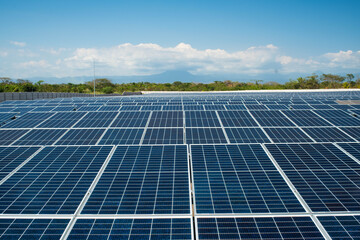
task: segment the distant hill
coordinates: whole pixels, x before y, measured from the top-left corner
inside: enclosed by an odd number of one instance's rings
[[[265,82],[276,81],[274,82],[284,83],[290,79],[295,79],[301,76],[306,76],[310,74],[301,73],[283,74],[276,73],[264,74],[253,75],[239,74],[229,74],[199,75],[195,75],[183,70],[176,70],[172,71],[168,71],[158,74],[143,76],[95,76],[98,78],[107,78],[111,80],[115,83],[145,82],[158,83],[171,83],[176,81],[187,82],[209,83],[215,81],[222,81],[227,80],[243,82],[248,82],[255,79],[258,80],[262,80]],[[52,83],[81,83],[93,80],[93,76],[78,76],[76,77],[64,77],[60,78],[52,77],[33,77],[28,79],[32,81],[44,80],[45,82]],[[315,72],[321,76],[322,72]]]

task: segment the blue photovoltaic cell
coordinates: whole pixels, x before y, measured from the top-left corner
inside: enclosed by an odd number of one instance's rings
[[[195,145],[191,147],[191,152],[193,164],[193,178],[195,190],[196,209],[196,213],[267,213],[290,212],[304,212],[304,210],[282,177],[277,171],[263,149],[258,145]]]
[[[307,110],[298,110],[296,111],[281,111],[299,126],[330,126],[332,125],[311,111]]]
[[[266,104],[266,107],[270,109],[271,110],[287,110],[290,109],[286,106],[288,105],[279,104]]]
[[[118,146],[111,158],[104,172],[141,172],[148,171],[152,172],[165,171],[188,172],[187,149],[185,145],[178,145],[174,146],[168,145],[163,146]]]
[[[327,127],[329,128],[302,128],[304,131],[316,141],[319,142],[355,142],[355,140],[350,137],[340,130],[336,128],[332,127]]]
[[[51,111],[56,112],[67,112],[74,111],[75,107],[73,106],[58,106],[60,107],[56,107]]]
[[[313,109],[310,105],[306,104],[293,104],[288,106],[290,107],[288,108],[296,110],[298,109],[299,111],[299,109],[302,110],[309,109]]]
[[[9,173],[15,169],[32,155],[40,148],[38,147],[0,147],[0,172],[3,173]]]
[[[84,106],[80,107],[77,111],[96,111],[101,107],[99,106]]]
[[[259,217],[255,218],[245,217],[239,217],[235,218],[231,217],[227,218],[197,218],[198,239],[207,240],[238,239],[252,240],[259,239],[265,240],[282,239],[292,240],[296,239],[300,240],[307,239],[305,240],[325,239],[310,217]]]
[[[120,112],[112,124],[111,127],[145,127],[147,122],[150,115],[150,112]]]
[[[74,127],[77,128],[87,128],[104,127],[108,127],[118,113],[119,112],[89,112],[86,116],[79,121]]]
[[[99,145],[128,145],[139,144],[144,131],[144,129],[140,128],[132,128],[130,129],[108,129],[107,131],[101,139],[99,143]]]
[[[278,126],[294,126],[294,124],[284,116],[281,112],[277,111],[252,111],[251,113],[261,126],[265,127]]]
[[[18,140],[13,143],[12,145],[50,145],[52,144],[62,136],[66,131],[66,129],[33,129],[25,135]]]
[[[189,144],[202,144],[221,143],[227,143],[227,141],[222,129],[223,128],[186,128],[186,143]]]
[[[157,111],[161,110],[162,106],[142,106],[141,111]]]
[[[347,113],[341,110],[315,110],[315,112],[336,126],[360,126],[360,121],[358,118],[354,117]]]
[[[172,218],[174,219],[164,218],[159,219],[154,218],[150,219],[78,219],[69,235],[68,240],[95,239],[129,239],[133,240],[138,239],[160,240],[163,239],[192,239],[192,230],[191,220],[188,218]]]
[[[169,106],[164,105],[162,109],[164,111],[182,111],[183,109],[182,105],[167,105]]]
[[[265,105],[253,104],[245,104],[245,105],[248,110],[268,110],[268,109]]]
[[[225,110],[225,109],[224,105],[204,105],[206,111],[207,110]]]
[[[43,149],[34,157],[20,169],[19,168],[18,172],[44,172],[48,173],[65,172],[92,172],[97,173],[100,169],[105,161],[112,148],[113,147],[107,146],[75,146],[63,147],[57,146],[59,147],[46,147]]]
[[[219,111],[218,113],[222,123],[224,127],[241,127],[245,126],[249,127],[254,126],[258,126],[258,125],[253,119],[250,114],[246,111]]]
[[[303,170],[325,170],[348,169],[360,169],[360,165],[344,153],[338,148],[334,145],[329,143],[327,144],[316,144],[266,144],[266,147],[279,165],[284,170],[294,170],[298,171]]]
[[[172,146],[119,146],[114,153],[101,177],[84,208],[81,214],[186,214],[190,213],[189,193],[189,180],[187,164],[187,155],[186,146],[182,145]]]
[[[359,160],[360,160],[360,144],[358,143],[338,143],[338,145],[349,153],[353,156]]]
[[[14,219],[5,218],[0,220],[0,239],[24,239],[51,240],[56,240],[60,239],[68,224],[70,220],[68,219],[20,219],[22,218]]]
[[[69,128],[73,126],[76,122],[86,114],[85,112],[59,112],[54,115],[47,120],[38,125],[37,128]]]
[[[352,215],[354,216],[348,215],[350,216],[319,216],[317,217],[329,235],[333,240],[349,240],[360,239],[360,215]]]
[[[0,113],[0,125],[1,125],[15,116],[15,114],[13,113]]]
[[[264,128],[264,129],[272,140],[276,143],[281,143],[300,142],[313,142],[307,135],[298,128]]]
[[[234,105],[227,105],[225,106],[227,110],[247,110],[245,106],[246,105],[241,104],[238,104]]]
[[[119,110],[121,106],[103,106],[98,110],[101,111],[119,111]]]
[[[186,127],[220,127],[220,123],[218,119],[215,111],[186,111],[185,114]]]
[[[353,211],[360,211],[360,170],[303,170],[301,171],[285,171],[286,174],[295,187],[312,211],[317,212]]]
[[[204,109],[203,105],[184,105],[184,110],[187,111],[203,111]]]
[[[56,145],[95,145],[97,142],[101,137],[105,130],[106,129],[70,129],[61,139],[56,142]]]
[[[120,110],[123,111],[139,111],[141,108],[141,106],[122,106]]]
[[[310,106],[317,110],[324,109],[329,109],[333,110],[334,109],[331,105],[325,104],[311,104]]]
[[[30,112],[49,112],[53,110],[55,108],[53,107],[38,107],[34,109]]]
[[[226,133],[231,144],[232,143],[269,143],[270,141],[263,131],[259,128],[225,128]]]
[[[15,173],[0,186],[0,214],[73,214],[87,192],[97,173],[59,173]]]
[[[183,127],[183,112],[181,111],[164,111],[160,112],[154,111],[151,116],[148,127]]]
[[[143,141],[143,144],[183,144],[184,142],[184,137],[183,128],[147,128]]]
[[[54,114],[55,113],[51,113],[45,112],[43,113],[27,113],[24,115],[14,120],[9,122],[2,126],[4,128],[31,128],[35,127],[42,122]]]
[[[1,130],[0,128],[0,145],[5,145],[3,146],[9,145],[22,136],[30,130]]]
[[[342,130],[352,137],[356,139],[358,141],[360,141],[360,128],[358,127],[345,127],[343,128],[339,128]]]

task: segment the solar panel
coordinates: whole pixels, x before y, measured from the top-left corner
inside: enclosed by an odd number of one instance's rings
[[[139,144],[144,131],[144,129],[140,128],[130,128],[128,129],[108,129],[104,135],[101,139],[99,143],[99,145],[128,145]]]
[[[202,144],[221,143],[227,143],[227,141],[223,131],[222,128],[186,128],[186,143],[189,144]]]
[[[360,217],[359,215],[355,215],[351,216],[319,216],[317,217],[327,232],[333,240],[347,240],[359,239],[360,237]]]
[[[268,109],[265,105],[253,104],[245,104],[245,105],[248,110],[268,110]]]
[[[360,120],[348,114],[341,110],[315,110],[315,112],[325,119],[330,122],[336,126],[360,126]]]
[[[318,116],[314,113],[310,111],[306,110],[298,110],[296,111],[283,111],[283,113],[287,116],[294,122],[299,126],[331,126],[331,124],[327,122]]]
[[[220,127],[220,123],[218,119],[215,111],[186,111],[185,114],[186,127]]]
[[[338,143],[338,145],[349,153],[353,156],[359,160],[360,160],[360,144],[358,143]]]
[[[207,110],[225,110],[225,109],[224,105],[204,105],[206,111]]]
[[[59,112],[43,122],[41,124],[36,127],[40,128],[70,128],[86,114],[85,112]]]
[[[116,150],[85,206],[81,214],[186,214],[190,213],[189,190],[189,179],[187,165],[187,155],[186,146],[182,145],[176,146],[119,146]]]
[[[236,146],[218,145],[195,145],[191,147],[191,153],[193,164],[193,178],[195,191],[196,209],[196,213],[268,213],[291,212],[303,212],[304,210],[280,174],[276,171],[269,158],[259,145],[240,145],[236,150]],[[248,170],[250,169],[257,169],[254,171]]]
[[[249,127],[254,126],[258,126],[251,116],[247,111],[219,111],[218,113],[222,123],[224,127],[242,127],[246,126]]]
[[[20,218],[16,219],[12,218],[4,218],[0,220],[0,239],[37,239],[41,240],[48,239],[60,239],[66,227],[70,220],[68,219],[43,219],[24,219]]]
[[[177,111],[165,111],[161,112],[153,111],[149,123],[148,127],[183,127],[183,112]]]
[[[13,113],[0,113],[0,125],[1,125],[8,121],[16,115]]]
[[[0,141],[0,145],[5,145],[3,146],[10,145],[14,142],[14,141],[18,139],[29,131],[30,130],[6,130],[0,129],[0,137],[1,135]]]
[[[294,124],[284,116],[281,112],[277,111],[252,111],[251,113],[260,125],[264,127],[279,126],[294,126]]]
[[[225,128],[226,133],[231,144],[232,143],[269,143],[270,141],[268,138],[260,128]]]
[[[55,144],[58,145],[95,145],[97,142],[101,137],[105,130],[106,129],[71,129],[63,135]]]
[[[76,111],[86,111],[84,112],[92,111],[96,111],[101,107],[99,106],[82,106]]]
[[[316,141],[319,142],[355,142],[355,140],[347,135],[345,133],[338,129],[333,127],[328,127],[326,128],[303,128],[304,131]]]
[[[65,129],[33,129],[13,143],[12,145],[50,145],[56,142],[66,131]]]
[[[118,116],[116,117],[114,121],[111,125],[111,127],[145,127],[147,122],[150,115],[150,113],[148,112],[120,112]]]
[[[119,112],[90,112],[88,113],[73,127],[78,128],[89,128],[104,127],[108,127],[111,123],[118,113]]]
[[[128,218],[126,219],[78,219],[75,224],[67,240],[90,239],[163,239],[192,239],[191,218],[164,218],[158,219],[154,218],[148,219],[132,219]]]
[[[45,120],[53,115],[54,113],[45,112],[43,113],[27,113],[24,115],[14,120],[9,122],[2,126],[0,127],[7,128],[31,128],[35,127]]]
[[[204,239],[208,240],[213,239],[248,239],[246,240],[255,239],[287,239],[291,240],[296,239],[307,239],[311,240],[318,239],[325,239],[310,217],[260,217],[256,218],[252,217],[244,217],[212,218],[209,217],[205,218],[197,218],[198,239]]]
[[[264,128],[264,129],[270,138],[276,143],[282,143],[301,142],[314,142],[307,135],[298,128]]]
[[[203,105],[184,105],[184,110],[187,111],[203,111],[204,109]]]
[[[6,176],[31,156],[40,148],[38,147],[0,147],[0,172],[2,173],[6,173]]]
[[[183,109],[184,108],[180,105],[170,105],[172,106],[168,105],[169,106],[164,105],[162,109],[164,111],[182,111]]]
[[[245,106],[246,105],[241,104],[238,104],[234,105],[227,105],[225,106],[227,110],[247,110]]]
[[[143,144],[183,144],[184,142],[184,132],[183,128],[147,128],[143,141]]]
[[[360,128],[358,127],[345,127],[343,128],[339,128],[343,131],[358,141],[360,141]]]
[[[101,106],[103,107],[99,108],[99,111],[111,111],[109,112],[119,111],[119,110],[121,106]]]

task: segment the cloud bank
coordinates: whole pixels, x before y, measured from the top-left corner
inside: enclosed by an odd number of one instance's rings
[[[79,48],[74,50],[64,49],[41,49],[37,51],[32,50],[32,58],[10,66],[9,69],[26,77],[37,76],[54,76],[58,77],[73,76],[92,76],[93,59],[96,63],[96,68],[99,75],[114,76],[136,76],[156,74],[172,70],[186,70],[196,75],[227,74],[239,74],[253,76],[259,74],[278,73],[282,74],[297,73],[309,74],[315,71],[332,72],[350,72],[360,70],[360,51],[347,50],[305,58],[297,58],[284,54],[279,47],[272,44],[251,47],[240,51],[230,52],[220,49],[207,49],[203,50],[197,49],[186,43],[181,43],[173,47],[163,47],[157,44],[145,43],[134,45],[130,43],[127,43],[105,48]],[[2,54],[3,58],[9,57],[10,54]]]

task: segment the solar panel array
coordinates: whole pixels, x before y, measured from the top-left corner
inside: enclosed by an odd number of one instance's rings
[[[360,132],[359,105],[341,105],[336,100],[360,100],[360,91],[315,92],[207,93],[159,93],[139,96],[54,99],[27,101],[8,101],[0,103],[0,239],[360,239]]]

